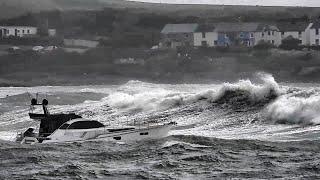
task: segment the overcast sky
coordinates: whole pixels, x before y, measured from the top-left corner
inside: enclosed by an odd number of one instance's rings
[[[216,4],[235,5],[247,5],[276,6],[303,6],[320,7],[320,0],[130,0],[133,1],[150,2],[159,3],[159,2],[164,3],[168,3],[187,4]]]

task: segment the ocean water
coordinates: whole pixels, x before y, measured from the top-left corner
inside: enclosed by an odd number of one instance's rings
[[[231,179],[320,179],[320,84],[278,83],[270,74],[259,74],[253,79],[244,79],[234,83],[212,84],[180,84],[176,85],[147,83],[139,81],[130,81],[122,85],[49,87],[32,87],[28,88],[12,87],[0,87],[0,179]],[[89,119],[99,120],[107,125],[125,125],[133,121],[148,121],[152,122],[173,121],[177,122],[177,126],[172,129],[166,138],[155,140],[124,143],[115,143],[100,141],[77,143],[55,144],[21,145],[14,142],[15,135],[29,127],[38,127],[38,123],[28,118],[30,97],[37,93],[49,100],[49,109],[52,113],[63,112],[73,112]]]

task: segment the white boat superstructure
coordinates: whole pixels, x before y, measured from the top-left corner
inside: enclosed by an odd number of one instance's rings
[[[114,127],[110,126],[106,126],[98,121],[85,119],[80,116],[73,114],[56,114],[50,115],[47,109],[48,102],[47,100],[43,100],[42,104],[37,104],[37,100],[33,99],[31,102],[32,106],[37,105],[43,106],[44,114],[39,114],[29,113],[30,118],[40,120],[40,124],[39,133],[34,133],[32,128],[30,128],[23,133],[19,134],[16,141],[23,144],[49,143],[75,142],[92,140],[115,141],[125,142],[130,141],[138,141],[148,139],[156,139],[166,137],[171,128],[176,124],[174,122],[157,124],[144,124],[137,126],[120,126]]]
[[[129,141],[136,141],[148,139],[153,139],[162,138],[166,136],[171,128],[174,124],[173,123],[153,125],[154,126],[142,126],[138,127],[132,126],[110,127],[104,125],[97,121],[88,120],[82,119],[76,119],[67,122],[58,129],[44,140],[43,143],[71,142],[91,140],[118,141],[124,142]]]

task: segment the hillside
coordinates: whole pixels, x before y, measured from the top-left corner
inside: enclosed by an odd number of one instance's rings
[[[73,9],[86,10],[95,10],[105,8],[123,9],[126,8],[133,10],[138,13],[141,12],[172,15],[177,16],[192,16],[214,18],[233,16],[233,17],[246,16],[257,15],[261,18],[276,17],[298,17],[305,16],[318,17],[320,14],[320,8],[300,7],[272,7],[250,6],[235,6],[213,5],[184,5],[164,4],[160,4],[137,2],[122,0],[23,0],[25,1],[17,0],[0,0],[0,18],[3,19],[21,15],[30,12],[35,12],[51,10],[69,10]]]

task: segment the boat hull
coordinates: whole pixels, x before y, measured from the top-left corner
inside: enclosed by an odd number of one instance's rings
[[[174,126],[174,123],[170,123],[166,124],[143,127],[127,128],[122,129],[110,128],[107,127],[94,129],[65,131],[61,130],[56,131],[51,135],[40,142],[42,143],[66,143],[71,142],[94,141],[104,141],[119,142],[138,141],[150,139],[158,139],[166,137],[171,128]],[[21,144],[33,144],[40,143],[36,138],[32,137],[25,137],[21,142]]]
[[[132,141],[137,141],[149,139],[157,139],[166,137],[168,134],[168,133],[172,127],[172,125],[168,124],[169,125],[158,126],[146,128],[137,129],[123,132],[111,133],[104,134],[97,137],[97,139],[103,140],[106,141],[111,141],[115,142],[119,141],[123,142]]]

